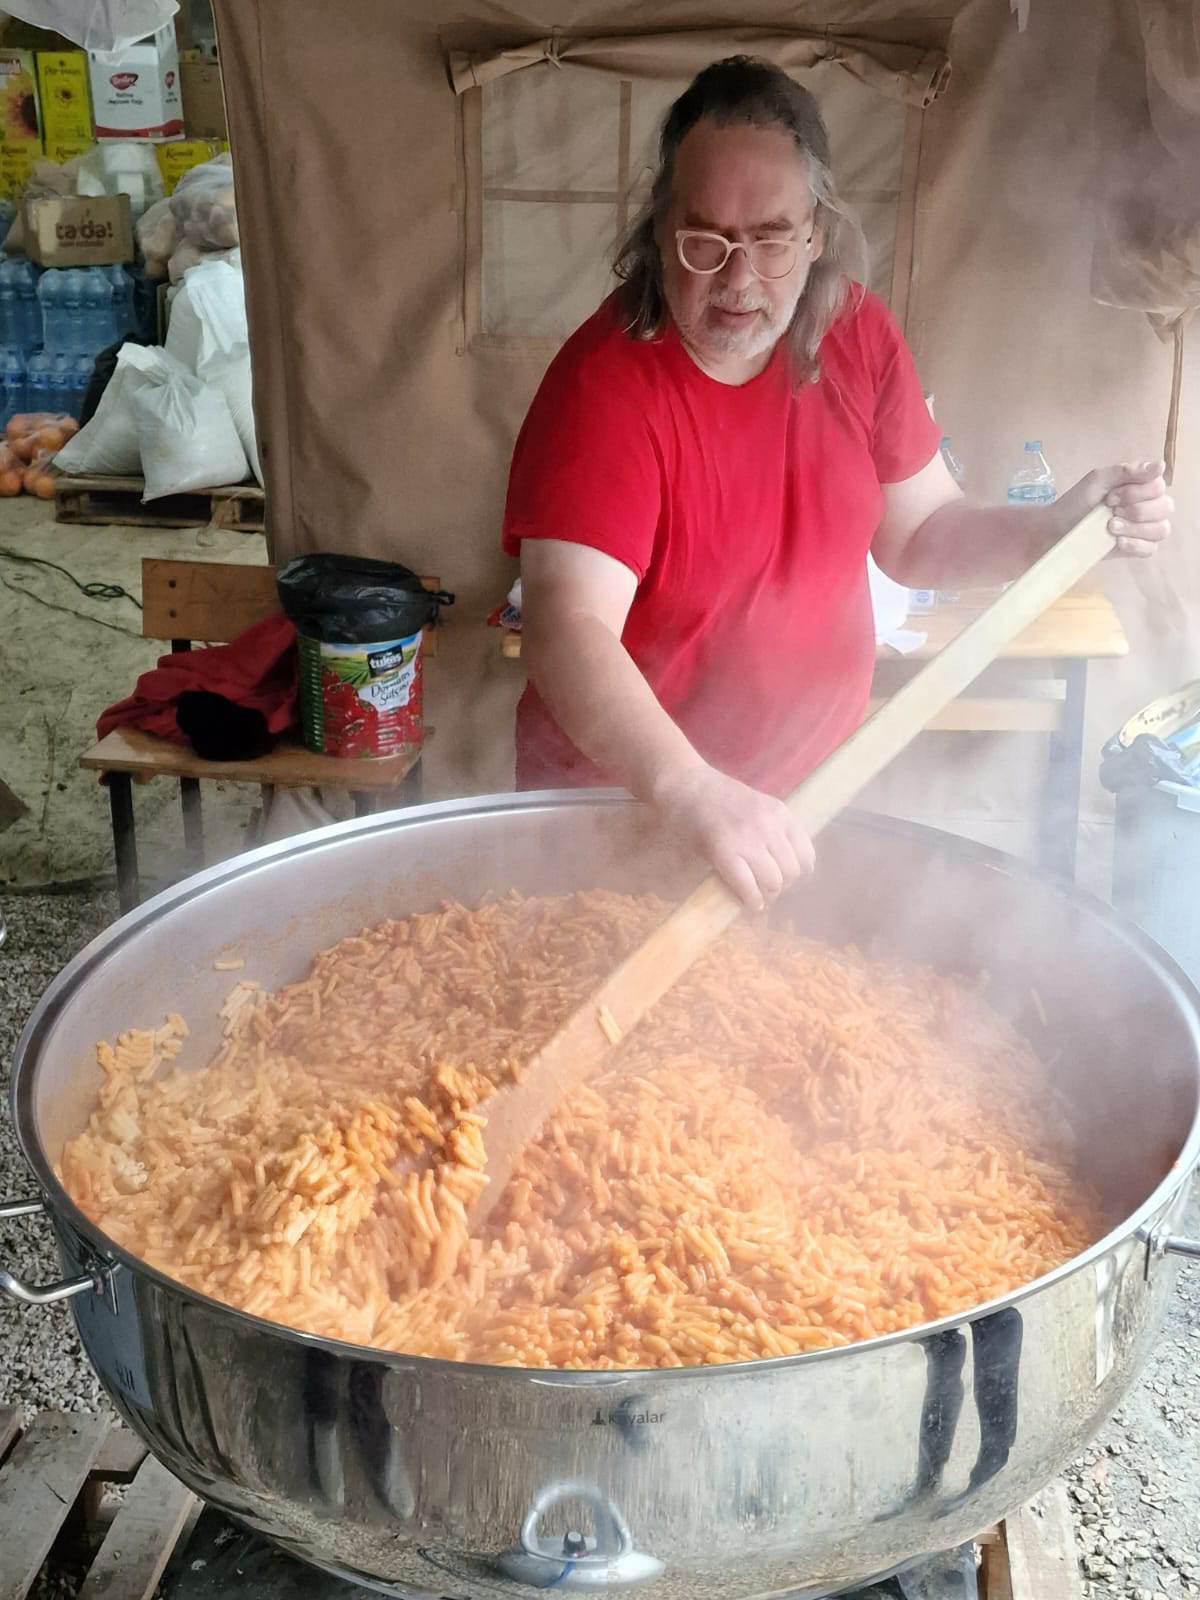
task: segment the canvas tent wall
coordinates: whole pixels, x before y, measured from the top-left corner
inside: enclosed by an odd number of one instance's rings
[[[1096,463],[1155,451],[1162,436],[1171,358],[1140,315],[1099,306],[1089,296],[1100,123],[1129,112],[1095,104],[1102,62],[1136,73],[1144,46],[1128,15],[1135,0],[1034,0],[1023,32],[1005,0],[966,0],[933,14],[912,0],[697,6],[689,0],[576,0],[539,10],[480,2],[439,8],[429,0],[361,0],[335,14],[315,0],[217,0],[244,241],[259,413],[276,554],[327,547],[387,553],[438,575],[463,598],[431,687],[437,733],[428,761],[437,793],[501,787],[511,780],[511,708],[521,681],[481,622],[514,575],[496,549],[507,461],[522,416],[556,341],[604,292],[603,252],[644,187],[654,117],[697,64],[738,47],[773,52],[813,79],[830,112],[838,170],[858,201],[876,252],[875,284],[895,301],[944,425],[956,438],[976,492],[998,498],[1026,434],[1042,435],[1063,480]],[[1200,593],[1195,452],[1182,451],[1177,476],[1181,537],[1156,568],[1107,575],[1135,646],[1130,662],[1096,672],[1088,739],[1092,748],[1142,700],[1200,670],[1192,616]],[[1045,752],[1041,742],[934,739],[883,787],[882,801],[1013,844]],[[1182,369],[1183,414],[1195,399],[1195,356]],[[1105,802],[1093,787],[1089,813],[1102,821]],[[954,73],[940,98],[945,51]]]

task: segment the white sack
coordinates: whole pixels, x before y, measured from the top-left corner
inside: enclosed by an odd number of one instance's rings
[[[247,476],[247,461],[224,395],[172,362],[163,382],[147,384],[133,398],[147,502],[169,495],[239,483]]]
[[[163,349],[128,343],[118,352],[115,371],[104,391],[94,415],[55,457],[54,464],[63,471],[74,474],[122,475],[137,474],[142,470],[137,417],[133,407],[134,396],[148,384],[165,381],[172,367],[177,365]]]
[[[35,26],[60,34],[86,50],[101,53],[120,53],[150,34],[158,32],[179,11],[178,0],[4,0],[7,13]]]
[[[252,406],[252,374],[243,280],[240,266],[229,261],[207,260],[190,269],[172,301],[165,349],[204,382],[219,389],[225,397],[252,472],[261,485],[262,475]]]

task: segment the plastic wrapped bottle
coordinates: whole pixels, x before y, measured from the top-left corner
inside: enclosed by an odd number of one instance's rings
[[[42,318],[37,292],[41,269],[30,261],[18,262],[17,291],[19,318],[23,341],[22,347],[27,354],[40,346],[43,341]]]
[[[95,362],[93,356],[79,356],[68,359],[63,385],[63,410],[78,421],[81,416],[84,400],[94,372]]]
[[[114,296],[113,285],[107,269],[103,267],[92,267],[85,272],[82,297],[83,309],[83,329],[78,355],[94,357],[101,350],[112,344],[117,336],[114,323]]]
[[[126,268],[120,265],[114,265],[104,269],[111,284],[112,298],[112,322],[113,330],[111,342],[128,337],[137,331],[137,318],[134,306],[134,282]]]
[[[61,348],[65,354],[83,354],[88,343],[87,310],[85,300],[88,284],[88,275],[83,269],[75,268],[65,272],[63,287],[65,340]]]
[[[53,412],[56,408],[53,399],[55,377],[52,358],[42,349],[30,356],[27,367],[26,388],[26,409],[31,412]]]
[[[1030,440],[1025,443],[1023,462],[1010,481],[1007,493],[1008,502],[1013,505],[1050,504],[1057,499],[1057,492],[1052,471],[1043,453],[1041,440]]]
[[[7,423],[10,418],[26,410],[26,357],[21,349],[11,346],[0,349],[0,403],[3,423]]]
[[[68,349],[70,337],[66,314],[65,295],[65,280],[68,274],[60,269],[51,269],[44,272],[38,285],[38,295],[42,317],[42,345],[45,351],[54,352]]]

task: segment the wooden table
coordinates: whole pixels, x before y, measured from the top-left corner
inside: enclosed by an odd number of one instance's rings
[[[1049,753],[1039,834],[1038,860],[1045,869],[1070,880],[1075,873],[1088,671],[1090,661],[1128,655],[1129,643],[1113,605],[1100,591],[1081,587],[1061,600],[1003,651],[996,665],[932,722],[928,732],[993,732],[1039,734],[1049,737]],[[982,595],[909,619],[908,629],[927,634],[925,643],[905,657],[885,645],[878,648],[871,709],[891,695],[983,609],[987,597]],[[505,658],[520,659],[520,634],[504,632],[500,647]]]

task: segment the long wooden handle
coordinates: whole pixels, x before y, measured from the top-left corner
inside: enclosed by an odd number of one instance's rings
[[[521,1152],[556,1108],[601,1065],[613,1042],[629,1031],[738,918],[743,907],[718,877],[710,875],[634,950],[533,1058],[521,1083],[503,1091],[486,1108],[489,1185],[474,1208],[473,1223],[484,1220],[505,1187]],[[787,803],[814,837],[859,794],[930,721],[994,661],[999,652],[1069,590],[1113,548],[1107,508],[1094,509],[965,628],[822,763],[790,796]]]

